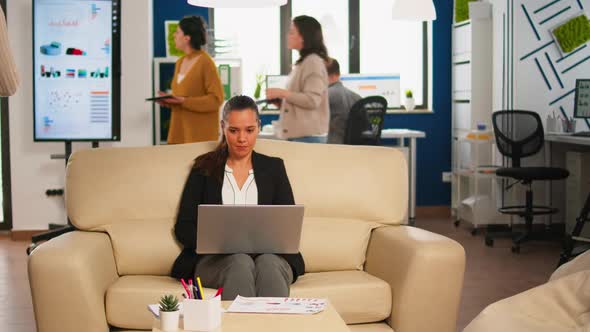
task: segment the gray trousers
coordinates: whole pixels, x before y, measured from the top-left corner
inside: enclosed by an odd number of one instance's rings
[[[195,270],[195,277],[200,276],[203,287],[212,288],[218,288],[223,287],[222,300],[233,300],[238,295],[246,297],[289,297],[289,288],[293,280],[293,274],[290,266],[282,257],[272,254],[251,255],[245,254],[217,255],[201,255]]]

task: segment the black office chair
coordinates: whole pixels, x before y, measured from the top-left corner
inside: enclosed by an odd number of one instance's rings
[[[555,214],[559,210],[551,207],[533,205],[533,196],[532,185],[533,181],[562,180],[568,177],[569,173],[566,169],[551,167],[521,167],[521,158],[531,156],[539,152],[544,144],[544,132],[541,119],[536,112],[515,110],[516,111],[499,111],[492,114],[493,125],[497,146],[502,155],[511,159],[511,167],[497,169],[496,175],[513,179],[518,182],[509,185],[507,189],[520,182],[527,187],[524,206],[505,206],[499,209],[500,213],[522,217],[525,221],[525,233],[494,233],[488,232],[485,239],[486,245],[493,246],[494,238],[509,236],[513,238],[512,253],[519,253],[521,244],[528,241],[545,239],[547,235],[543,233],[537,234],[532,232],[533,216]]]
[[[369,96],[358,101],[352,106],[347,121],[344,139],[344,144],[357,145],[380,145],[381,141],[381,132],[383,128],[384,117],[386,112],[388,103],[384,97],[378,96]]]

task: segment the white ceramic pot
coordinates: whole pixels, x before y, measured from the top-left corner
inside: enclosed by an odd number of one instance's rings
[[[179,310],[171,312],[164,312],[160,310],[160,326],[162,331],[169,332],[174,332],[178,330],[179,326],[179,315],[180,311]]]
[[[405,105],[406,111],[413,111],[415,107],[415,103],[414,98],[406,98],[405,101]]]

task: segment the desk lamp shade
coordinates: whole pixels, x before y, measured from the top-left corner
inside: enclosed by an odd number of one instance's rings
[[[432,0],[394,0],[393,11],[393,19],[398,20],[425,21],[431,21],[436,20],[436,12],[434,4]]]
[[[272,7],[281,6],[286,4],[288,0],[187,0],[188,4],[196,6],[212,8],[249,8]]]

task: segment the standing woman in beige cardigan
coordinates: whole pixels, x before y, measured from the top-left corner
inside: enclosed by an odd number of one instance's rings
[[[288,36],[288,48],[298,50],[300,55],[290,74],[287,89],[270,88],[265,91],[268,99],[281,99],[280,114],[280,128],[276,128],[279,137],[293,141],[316,143],[325,143],[329,126],[328,78],[326,65],[329,61],[328,53],[324,43],[321,25],[315,18],[303,15],[293,18]]]
[[[18,78],[12,54],[10,51],[7,28],[4,13],[0,6],[0,97],[13,95],[16,91],[18,84]]]
[[[174,35],[176,47],[186,54],[176,62],[175,72],[171,86],[173,98],[168,98],[158,102],[163,106],[168,107],[172,110],[168,135],[168,144],[178,144],[205,141],[216,141],[219,136],[219,110],[223,100],[223,90],[216,66],[213,60],[201,47],[206,44],[206,32],[204,20],[197,16],[189,16],[182,19],[179,23],[178,28]],[[161,91],[159,95],[165,95]]]

